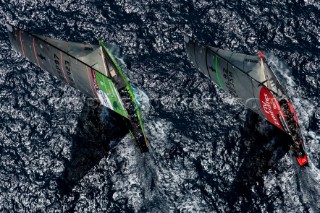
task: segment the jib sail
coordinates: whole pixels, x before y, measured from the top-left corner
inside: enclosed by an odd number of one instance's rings
[[[105,106],[113,110],[123,116],[127,118],[127,113],[119,96],[117,89],[108,75],[105,59],[101,47],[97,45],[90,45],[73,42],[63,41],[60,40],[32,34],[11,25],[7,25],[10,40],[14,49],[35,64],[59,78],[71,86],[76,88],[89,97],[97,99]]]

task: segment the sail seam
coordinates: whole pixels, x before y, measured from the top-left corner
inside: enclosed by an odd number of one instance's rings
[[[37,54],[34,42],[34,36],[32,39],[32,44],[34,53],[38,66],[41,68],[37,55]]]
[[[25,57],[25,53],[23,45],[22,36],[22,32],[23,31],[19,30],[19,34],[21,47],[22,52],[24,57]]]
[[[221,89],[223,89],[220,79],[218,72],[218,55],[216,55],[215,58],[215,63],[214,61],[215,67],[215,69],[217,80]]]

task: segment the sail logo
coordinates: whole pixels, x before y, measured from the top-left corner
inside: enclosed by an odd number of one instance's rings
[[[279,120],[278,115],[280,111],[278,108],[278,105],[276,104],[277,100],[275,99],[271,93],[266,87],[262,87],[260,91],[260,102],[261,108],[264,113],[265,116],[269,122],[270,122],[279,128],[282,129],[282,127]]]
[[[273,109],[272,104],[273,106],[272,100],[270,100],[270,99],[266,93],[264,95],[265,101],[262,101],[262,103],[263,111],[267,114],[271,116],[274,123],[278,125],[279,125],[279,124],[273,112],[274,107]]]
[[[105,93],[105,92],[100,89],[98,89],[97,92],[98,97],[101,103],[105,106],[111,109],[113,109],[113,108],[110,101]]]

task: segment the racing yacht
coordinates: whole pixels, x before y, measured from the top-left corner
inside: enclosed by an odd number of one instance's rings
[[[145,132],[138,103],[132,88],[126,76],[104,43],[100,40],[98,45],[92,45],[60,40],[39,35],[36,35],[11,25],[7,24],[10,42],[14,50],[18,52],[24,57],[42,69],[49,72],[72,87],[76,88],[87,96],[96,100],[106,107],[120,115],[129,131],[134,138],[141,152],[147,152],[149,144]]]
[[[210,79],[221,89],[238,99],[245,106],[269,121],[273,125],[290,135],[293,141],[288,141],[288,144],[293,151],[294,155],[300,166],[304,166],[308,164],[308,159],[306,154],[299,124],[297,116],[290,99],[286,91],[280,83],[263,53],[259,51],[257,55],[247,55],[200,44],[199,42],[191,40],[189,37],[185,37],[187,55],[192,62],[194,66],[198,68],[204,75]]]

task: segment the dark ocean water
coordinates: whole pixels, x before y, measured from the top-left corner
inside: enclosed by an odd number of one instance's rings
[[[152,146],[151,153],[141,155],[130,135],[125,135],[125,131],[111,112],[96,105],[74,89],[70,88],[24,59],[11,48],[5,27],[0,27],[0,189],[0,212],[7,212],[316,212],[320,212],[320,130],[319,88],[320,44],[320,1],[314,0],[260,1],[256,0],[240,1],[175,0],[167,1],[143,0],[139,1],[127,0],[104,1],[100,0],[59,0],[53,1],[37,0],[0,0],[0,15],[1,23],[9,22],[32,32],[66,40],[97,44],[97,38],[108,42],[114,55],[123,62],[122,66],[135,88],[141,104],[146,130]],[[188,62],[183,43],[183,33],[194,37],[206,44],[249,54],[262,50],[266,52],[280,79],[292,97],[302,128],[310,163],[309,167],[300,169],[285,144],[288,138],[269,124],[241,106],[232,98],[218,89]]]

